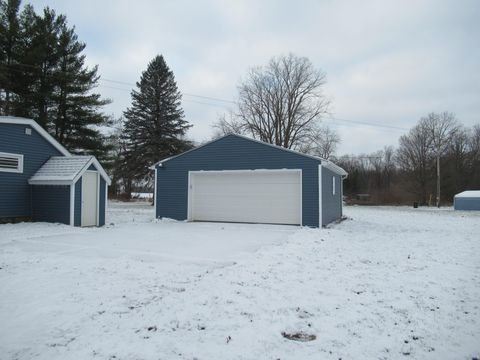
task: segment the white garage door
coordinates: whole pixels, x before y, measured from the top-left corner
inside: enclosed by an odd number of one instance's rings
[[[252,171],[212,171],[190,172],[189,200],[189,220],[208,221],[289,224],[301,224],[301,170],[254,170]]]

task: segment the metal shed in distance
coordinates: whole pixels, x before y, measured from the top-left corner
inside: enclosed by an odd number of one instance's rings
[[[455,195],[454,198],[454,210],[475,210],[480,211],[480,190],[471,190],[469,191],[465,191]]]

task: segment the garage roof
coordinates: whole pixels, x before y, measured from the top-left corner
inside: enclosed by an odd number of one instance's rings
[[[28,180],[29,184],[34,185],[70,185],[76,182],[92,164],[97,169],[109,186],[111,181],[106,173],[94,156],[71,156],[67,157],[61,156],[53,156]]]
[[[301,156],[311,158],[320,161],[323,166],[329,169],[335,173],[342,176],[342,177],[346,177],[348,174],[344,169],[325,159],[311,155],[303,153],[290,149],[285,148],[281,146],[271,144],[258,140],[247,137],[242,135],[236,134],[227,134],[227,135],[206,143],[197,147],[180,154],[169,157],[165,159],[159,161],[150,167],[150,169],[154,170],[156,166],[162,166],[166,162],[190,152],[194,151],[229,136],[233,136],[241,138],[268,146],[273,147],[279,150],[294,153]]]

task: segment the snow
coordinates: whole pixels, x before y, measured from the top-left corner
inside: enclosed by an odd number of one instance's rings
[[[455,198],[480,198],[480,190],[468,190],[470,191],[465,191],[455,195]]]
[[[456,213],[452,210],[421,210],[403,207],[346,207],[345,212],[350,219],[321,230],[287,226],[182,222],[153,219],[153,207],[140,203],[109,203],[106,227],[84,229],[55,224],[35,223],[0,225],[0,358],[5,359],[287,359],[401,359],[470,359],[480,356],[480,273],[478,228],[480,221],[479,213]],[[315,335],[316,339],[307,343],[284,339],[282,332]]]
[[[144,199],[153,199],[153,193],[145,192],[132,192],[132,194],[131,194],[133,198]]]

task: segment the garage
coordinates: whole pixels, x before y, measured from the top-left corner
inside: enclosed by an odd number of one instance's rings
[[[286,224],[301,225],[301,206],[302,202],[301,189],[301,170],[257,170],[215,171],[189,171],[189,212],[188,221],[211,221],[257,223]]]
[[[342,217],[343,179],[348,175],[343,169],[327,160],[236,134],[229,134],[185,152],[159,161],[149,168],[155,172],[155,190],[154,197],[156,218],[193,221],[234,222],[247,223],[286,224],[313,227],[322,227]]]

